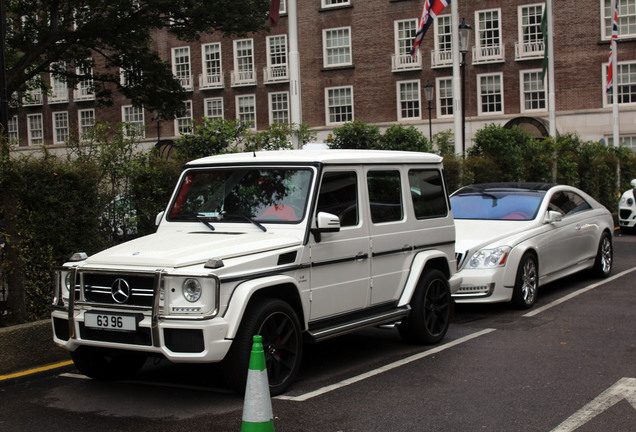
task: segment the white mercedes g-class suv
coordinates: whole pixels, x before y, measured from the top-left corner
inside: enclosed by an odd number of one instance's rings
[[[455,276],[455,230],[443,173],[442,158],[431,153],[353,150],[286,150],[211,156],[187,163],[166,210],[157,216],[157,232],[88,256],[79,252],[57,271],[52,317],[54,341],[70,351],[78,371],[96,379],[116,379],[136,374],[149,356],[165,357],[173,362],[223,363],[222,371],[229,386],[238,392],[244,392],[253,335],[262,335],[271,394],[280,394],[288,388],[299,370],[304,340],[317,342],[365,327],[395,324],[406,341],[428,344],[440,342],[448,330],[451,311],[451,294],[460,285]]]

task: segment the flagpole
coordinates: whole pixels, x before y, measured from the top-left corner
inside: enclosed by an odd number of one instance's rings
[[[619,121],[618,90],[617,59],[617,37],[612,37],[610,41],[612,53],[612,98],[613,104],[612,108],[613,122],[613,146],[618,147],[620,146]],[[620,193],[620,158],[617,163],[616,174],[617,177],[616,184],[618,190]],[[618,0],[612,0],[612,30],[614,25],[619,23],[614,23],[614,14],[617,13],[616,10]]]
[[[463,153],[462,144],[464,142],[464,131],[462,127],[462,101],[460,77],[460,72],[459,33],[458,1],[451,1],[451,37],[453,68],[453,94],[454,120],[455,154]]]
[[[554,81],[555,83],[554,70],[554,43],[553,45],[554,36],[553,13],[552,0],[546,0],[546,5],[548,16],[548,48],[547,46],[548,54],[548,95],[549,117],[549,136],[556,138],[556,118],[555,95],[555,88]]]
[[[302,120],[301,97],[300,74],[300,63],[298,45],[297,0],[288,0],[288,19],[290,46],[289,57],[290,87],[290,115],[292,126],[300,127]],[[292,133],[292,144],[293,148],[299,148],[299,137]]]

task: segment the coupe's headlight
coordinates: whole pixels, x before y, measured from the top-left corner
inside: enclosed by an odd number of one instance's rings
[[[185,299],[190,302],[195,302],[199,300],[201,296],[202,292],[202,288],[201,283],[196,279],[192,278],[188,278],[183,281],[182,287],[182,292]]]
[[[511,248],[507,246],[490,249],[482,249],[472,255],[466,265],[466,268],[476,269],[483,268],[490,268],[503,267],[506,263]]]

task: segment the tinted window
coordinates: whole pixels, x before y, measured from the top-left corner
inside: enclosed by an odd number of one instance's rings
[[[400,174],[396,169],[391,171],[370,171],[367,175],[367,182],[370,204],[371,218],[373,223],[378,223],[396,221],[403,219],[402,193],[401,189]]]
[[[317,212],[325,212],[333,214],[340,218],[341,227],[358,225],[358,214],[357,177],[355,172],[326,172],[323,177],[320,190],[317,207]]]
[[[549,210],[558,211],[564,216],[590,209],[591,207],[584,198],[577,194],[572,192],[557,192],[551,198],[549,206]]]
[[[409,171],[409,179],[410,193],[413,203],[416,218],[443,217],[448,213],[446,197],[445,197],[442,179],[441,172],[437,170],[414,169]]]
[[[488,191],[469,189],[465,192],[460,191],[451,197],[451,207],[455,219],[509,220],[531,220],[535,218],[539,207],[546,192],[540,191],[512,191],[508,190],[504,191],[488,190]]]

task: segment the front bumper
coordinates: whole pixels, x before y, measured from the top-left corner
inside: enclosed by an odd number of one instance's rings
[[[456,303],[487,303],[508,302],[512,299],[513,286],[507,287],[504,284],[504,273],[505,268],[498,268],[496,269],[463,269],[456,274],[462,278],[462,282],[458,290],[451,296]]]

